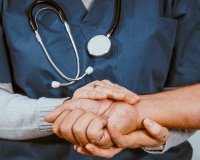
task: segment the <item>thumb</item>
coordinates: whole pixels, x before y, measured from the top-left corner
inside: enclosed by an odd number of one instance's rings
[[[55,108],[52,112],[49,113],[44,117],[45,121],[49,123],[53,123],[65,110],[66,112],[66,107],[65,109],[64,105],[59,105],[59,106]]]
[[[148,118],[146,118],[143,122],[144,125],[146,129],[157,141],[162,142],[166,142],[168,140],[169,136],[169,132],[167,128],[163,127],[154,121]]]
[[[119,148],[127,148],[133,143],[131,137],[130,139],[129,135],[122,135],[119,131],[115,125],[109,124],[107,127],[111,138]]]

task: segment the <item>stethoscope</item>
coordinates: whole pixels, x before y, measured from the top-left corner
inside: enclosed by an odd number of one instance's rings
[[[51,84],[53,88],[57,88],[61,86],[68,86],[72,84],[76,81],[78,81],[82,79],[87,75],[89,75],[93,73],[93,69],[92,67],[88,67],[85,71],[85,73],[81,76],[79,76],[80,72],[80,63],[79,58],[78,51],[71,33],[70,27],[67,22],[64,12],[56,2],[48,0],[35,0],[30,6],[28,11],[29,17],[29,21],[37,39],[41,46],[49,62],[57,73],[63,78],[68,81],[71,81],[68,83],[61,83],[53,80],[52,84]],[[68,34],[74,50],[75,52],[77,64],[77,73],[75,78],[70,78],[65,76],[57,67],[52,60],[47,51],[40,35],[38,31],[37,19],[37,15],[44,10],[51,10],[56,12],[59,16],[61,20],[64,24],[66,30]],[[98,35],[90,39],[87,45],[87,48],[89,55],[96,57],[101,57],[107,54],[111,48],[111,44],[110,37],[114,32],[119,22],[121,10],[121,0],[117,0],[117,7],[115,20],[111,28],[108,32],[106,36],[104,35]],[[48,7],[40,9],[35,15],[35,21],[32,15],[32,12],[35,6],[40,4],[48,4],[55,8],[52,8]]]

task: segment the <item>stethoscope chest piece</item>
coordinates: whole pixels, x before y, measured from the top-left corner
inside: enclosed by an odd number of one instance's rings
[[[106,36],[102,35],[98,35],[94,37],[89,40],[87,47],[88,51],[91,56],[97,57],[101,57],[106,55],[109,51],[111,47],[111,43],[110,39]]]

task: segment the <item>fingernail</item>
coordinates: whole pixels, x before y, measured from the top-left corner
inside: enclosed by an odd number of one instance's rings
[[[126,95],[122,93],[118,93],[119,98],[120,97],[124,97]]]
[[[78,148],[75,144],[74,146],[74,150],[76,150]]]
[[[140,97],[136,95],[129,98],[131,99],[129,100],[134,101],[141,99],[140,98]]]
[[[91,148],[87,147],[86,147],[87,150],[91,152],[95,151]]]
[[[148,118],[147,117],[144,121],[144,125],[147,127],[151,127],[153,125],[153,121]]]
[[[110,125],[108,126],[109,130],[110,133],[114,133],[115,131],[115,129],[113,125]]]
[[[78,147],[77,152],[81,153],[81,148],[79,148]]]

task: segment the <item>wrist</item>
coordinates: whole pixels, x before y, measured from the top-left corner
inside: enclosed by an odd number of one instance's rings
[[[145,128],[143,124],[143,121],[147,118],[152,118],[152,117],[154,114],[152,109],[155,105],[154,102],[156,98],[154,96],[148,95],[142,95],[141,97],[140,95],[140,100],[136,105],[135,103],[135,107],[136,107],[138,112],[137,123],[137,129],[143,129]]]

